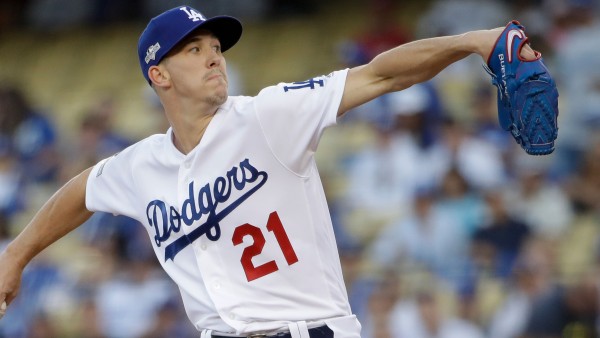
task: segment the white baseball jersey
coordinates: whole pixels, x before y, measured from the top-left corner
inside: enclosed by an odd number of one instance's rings
[[[147,229],[156,254],[164,269],[179,287],[188,316],[197,328],[241,333],[284,328],[291,321],[313,321],[351,315],[326,199],[313,156],[324,128],[334,124],[344,88],[347,70],[304,81],[267,87],[254,97],[230,97],[215,114],[199,144],[187,156],[178,151],[172,143],[172,131],[148,137],[112,157],[99,162],[90,174],[87,184],[86,203],[89,210],[125,215],[136,219]],[[354,318],[357,333],[361,327]]]

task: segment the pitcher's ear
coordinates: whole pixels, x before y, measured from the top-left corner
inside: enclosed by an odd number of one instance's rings
[[[170,84],[170,78],[169,74],[164,67],[160,67],[160,65],[154,65],[156,66],[151,66],[148,70],[148,76],[153,85],[159,87],[164,87]]]

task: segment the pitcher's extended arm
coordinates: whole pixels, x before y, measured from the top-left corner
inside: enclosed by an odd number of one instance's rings
[[[481,30],[468,32],[460,35],[438,37],[419,40],[404,44],[380,54],[367,64],[350,69],[348,75],[342,100],[338,112],[338,116],[355,107],[386,93],[405,89],[415,84],[429,80],[451,64],[473,54],[477,54],[486,60],[504,27],[488,30]],[[533,51],[528,45],[523,48],[522,53],[525,58],[532,58],[536,56]]]
[[[69,181],[46,202],[20,234],[9,244],[5,251],[0,254],[0,307],[3,302],[10,304],[16,296],[19,290],[22,272],[27,264],[38,254],[47,247],[73,230],[86,221],[93,213],[87,210],[85,203],[86,184],[91,168],[84,171]]]

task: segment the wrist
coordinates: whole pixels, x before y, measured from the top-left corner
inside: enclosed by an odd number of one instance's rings
[[[13,266],[21,270],[25,270],[24,269],[30,260],[24,254],[22,249],[16,248],[13,242],[8,245],[5,250],[2,254],[8,262],[13,264]]]
[[[496,28],[489,30],[481,30],[471,31],[464,34],[463,35],[465,41],[466,47],[471,53],[477,54],[482,57],[483,60],[487,62],[488,59],[503,29],[504,28]]]

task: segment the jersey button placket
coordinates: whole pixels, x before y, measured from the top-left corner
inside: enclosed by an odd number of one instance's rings
[[[188,187],[191,182],[190,175],[190,170],[192,159],[186,159],[180,164],[179,168],[178,183],[180,188],[178,190],[178,205],[181,206],[183,205],[185,200],[189,198],[189,191]],[[184,234],[187,235],[192,228],[189,226],[183,226],[182,229]],[[181,214],[184,210],[179,210]]]

